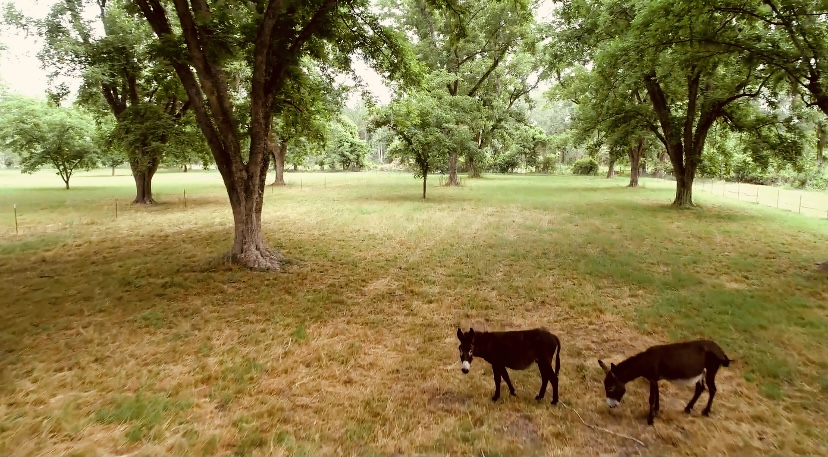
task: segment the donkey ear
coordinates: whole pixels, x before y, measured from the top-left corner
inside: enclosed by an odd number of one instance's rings
[[[616,365],[613,363],[611,363],[610,366],[610,371],[614,370],[616,369]]]
[[[475,334],[475,332],[473,328],[470,328],[468,334],[470,338],[474,338]]]
[[[457,336],[460,341],[464,340],[463,339],[463,334],[461,329],[459,327],[457,330]]]
[[[603,361],[599,359],[598,362],[600,366],[603,370],[605,373],[609,373],[611,370],[611,369],[607,367]]]

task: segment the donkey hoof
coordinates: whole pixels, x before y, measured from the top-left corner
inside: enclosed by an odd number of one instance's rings
[[[494,396],[490,399],[494,402],[498,401],[499,397],[500,399],[499,395],[496,395]]]
[[[510,391],[510,395],[512,396],[516,396],[516,391]]]
[[[647,425],[652,426],[654,425],[654,420],[652,418],[648,418],[647,423]]]
[[[558,399],[553,399],[551,402],[552,405],[557,405],[558,403]]]
[[[684,411],[687,414],[691,414],[692,410],[691,408],[685,408]]]
[[[538,401],[543,399],[543,396],[537,395],[536,394],[535,400],[539,400]]]
[[[709,417],[710,412],[711,411],[706,409],[704,410],[703,410],[701,414],[703,415],[701,416]]]

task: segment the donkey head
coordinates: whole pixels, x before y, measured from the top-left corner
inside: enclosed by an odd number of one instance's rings
[[[607,404],[611,408],[616,408],[620,403],[626,391],[625,384],[619,380],[613,372],[616,367],[612,362],[608,368],[603,361],[599,360],[599,364],[606,374],[604,381],[604,384]]]
[[[459,327],[457,330],[457,336],[460,342],[459,346],[461,366],[461,371],[466,375],[469,371],[473,357],[474,341],[475,333],[472,327],[465,335]]]

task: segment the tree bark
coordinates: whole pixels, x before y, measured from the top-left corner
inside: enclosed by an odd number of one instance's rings
[[[280,268],[283,259],[281,255],[266,246],[261,229],[261,219],[266,173],[260,173],[257,179],[247,179],[244,170],[238,170],[234,172],[231,180],[225,180],[232,208],[234,221],[234,243],[231,252],[231,260],[254,270],[271,270]],[[264,166],[262,171],[266,171],[269,166],[266,154],[262,161]]]
[[[115,172],[116,166],[113,165],[112,168],[112,176],[115,176]]]
[[[457,162],[458,156],[457,152],[452,152],[449,159],[449,175],[448,180],[446,184],[448,186],[459,186],[459,182],[457,174]]]
[[[426,172],[424,173],[423,174],[423,198],[425,201],[426,197],[427,181],[427,172]]]
[[[273,145],[271,149],[274,160],[275,177],[274,182],[270,185],[277,186],[285,186],[284,175],[284,167],[287,148],[287,142],[283,142],[277,145]]]
[[[639,174],[641,167],[641,163],[640,161],[643,150],[643,138],[639,137],[637,144],[629,149],[629,155],[631,167],[630,174],[630,181],[627,187],[639,187]]]
[[[613,177],[614,173],[615,159],[610,159],[608,166],[608,171],[606,177],[608,179]]]
[[[679,208],[691,208],[695,206],[692,199],[692,192],[693,176],[688,176],[687,173],[682,174],[676,173],[676,193],[674,201],[672,205]]]
[[[152,196],[152,179],[158,168],[158,160],[152,159],[146,168],[140,166],[134,161],[130,161],[130,165],[136,185],[136,197],[132,202],[136,204],[154,204],[155,202]]]

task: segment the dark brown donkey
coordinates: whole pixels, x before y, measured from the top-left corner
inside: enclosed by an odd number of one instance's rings
[[[553,394],[551,404],[558,404],[558,376],[560,369],[560,341],[555,335],[542,328],[527,330],[496,332],[475,332],[472,328],[465,334],[458,327],[457,336],[460,341],[459,347],[462,373],[468,373],[474,356],[478,356],[491,364],[494,376],[495,392],[492,401],[497,401],[500,397],[501,377],[506,383],[512,396],[517,395],[508,374],[507,369],[524,370],[536,362],[541,375],[541,387],[536,399],[540,400],[544,398],[547,384],[551,382]],[[554,358],[556,368],[551,367]]]
[[[691,341],[654,346],[623,361],[617,365],[612,364],[608,368],[603,361],[599,360],[599,364],[606,374],[604,382],[607,403],[610,408],[618,407],[625,392],[625,384],[640,377],[646,378],[650,382],[649,412],[647,423],[651,426],[659,409],[659,401],[658,380],[666,380],[675,384],[690,386],[695,384],[695,392],[685,409],[685,413],[690,413],[706,385],[709,391],[709,399],[702,413],[705,417],[709,415],[713,399],[716,393],[715,377],[720,367],[727,367],[732,360],[727,357],[719,345],[709,340],[695,340]]]

